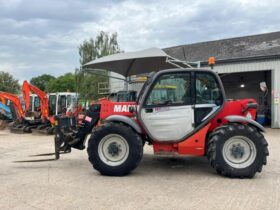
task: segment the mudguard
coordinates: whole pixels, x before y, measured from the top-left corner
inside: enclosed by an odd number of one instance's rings
[[[261,125],[257,122],[253,120],[242,116],[234,115],[228,115],[230,116],[226,116],[225,119],[230,122],[236,122],[243,123],[247,123],[252,125],[259,129],[261,131],[265,133],[266,132],[263,126]]]
[[[143,133],[143,132],[140,126],[132,119],[126,116],[118,115],[112,115],[108,117],[105,120],[105,122],[121,122],[128,125],[134,129],[137,133]]]

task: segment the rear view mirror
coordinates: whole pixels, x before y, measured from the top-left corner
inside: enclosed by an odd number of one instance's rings
[[[267,92],[268,90],[266,83],[267,82],[260,82],[260,88],[262,92]]]

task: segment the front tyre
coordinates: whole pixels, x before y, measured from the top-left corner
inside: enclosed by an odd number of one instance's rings
[[[143,153],[142,140],[138,134],[130,127],[122,124],[116,123],[110,123],[102,126],[97,129],[93,134],[90,139],[88,143],[88,150],[89,160],[95,169],[99,171],[102,175],[117,176],[122,176],[127,174],[137,167],[142,157]]]
[[[267,143],[263,135],[256,129],[248,125],[238,124],[228,124],[216,129],[210,136],[207,146],[207,156],[209,160],[212,167],[215,168],[218,173],[229,177],[250,178],[254,176],[257,172],[261,172],[263,165],[266,165],[268,153]]]

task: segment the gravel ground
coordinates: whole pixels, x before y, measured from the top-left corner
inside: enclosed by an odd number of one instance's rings
[[[264,167],[262,173],[258,173],[253,179],[232,179],[221,177],[210,167],[206,158],[188,157],[180,157],[176,158],[153,156],[152,148],[147,146],[140,166],[127,177],[106,177],[101,175],[93,169],[87,159],[86,151],[74,151],[70,154],[63,155],[61,159],[57,161],[36,162],[28,163],[15,163],[19,160],[54,158],[52,156],[40,157],[30,157],[35,154],[53,152],[53,136],[38,136],[30,134],[11,134],[7,131],[0,131],[0,159],[1,163],[0,176],[0,209],[68,209],[176,209],[255,209],[270,209],[280,209],[280,154],[280,130],[267,129],[266,137],[269,144],[270,155],[268,159],[268,165]]]

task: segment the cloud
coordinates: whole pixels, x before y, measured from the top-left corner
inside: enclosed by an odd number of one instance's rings
[[[272,30],[279,30],[279,16],[271,15],[277,13],[277,9],[280,9],[280,4],[276,1],[267,1],[264,3],[257,3],[250,1],[219,1],[215,0],[211,1],[200,0],[194,1],[164,1],[137,1],[126,1],[111,8],[104,8],[103,11],[108,14],[98,23],[89,23],[89,27],[92,31],[101,29],[119,31],[121,46],[125,46],[125,49],[132,50],[149,46],[168,47],[174,45],[178,45],[195,42],[252,34],[263,32],[268,32]]]
[[[188,0],[163,0],[159,1],[145,0],[141,1],[131,0],[122,0],[96,1],[86,0],[81,1],[69,0],[64,1],[48,0],[35,1],[27,0],[12,0],[8,1],[0,0],[0,70],[9,71],[17,78],[21,80],[30,78],[46,72],[57,76],[70,71],[79,66],[78,47],[83,40],[96,36],[99,31],[117,32],[119,36],[119,43],[122,50],[131,51],[155,46],[161,48],[203,41],[261,33],[280,30],[279,24],[280,20],[278,13],[280,6],[279,1],[271,0],[265,1],[235,0],[221,1],[215,0],[211,1],[203,0],[192,1]]]

